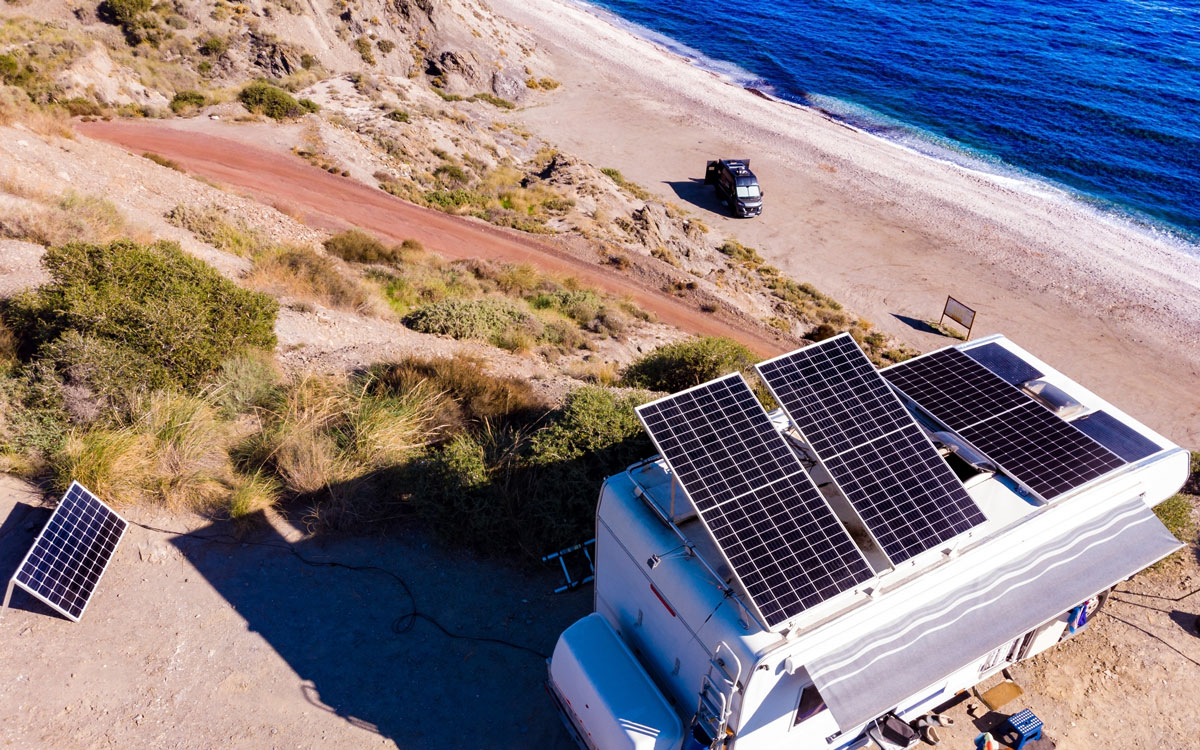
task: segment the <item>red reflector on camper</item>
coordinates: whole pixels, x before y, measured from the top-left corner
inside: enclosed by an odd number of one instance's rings
[[[673,608],[667,603],[665,599],[655,586],[652,583],[650,586],[651,590],[667,610],[673,617],[677,616]]]

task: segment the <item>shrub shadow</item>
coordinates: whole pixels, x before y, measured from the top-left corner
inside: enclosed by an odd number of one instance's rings
[[[232,543],[228,524],[214,524],[196,533],[201,537],[217,537],[226,543],[182,536],[173,541],[184,556],[298,675],[297,685],[273,690],[299,690],[310,704],[407,747],[571,747],[542,686],[546,667],[539,655],[494,643],[450,638],[426,620],[404,621],[414,605],[453,633],[511,641],[548,655],[562,629],[591,609],[591,589],[556,596],[551,593],[557,582],[551,569],[523,572],[441,549],[414,532],[402,539],[321,535],[291,545],[263,518],[252,535]],[[401,577],[411,592],[385,572],[329,566],[335,561],[345,566],[379,566]]]

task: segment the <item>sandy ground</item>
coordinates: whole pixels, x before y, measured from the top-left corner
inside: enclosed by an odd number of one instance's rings
[[[495,10],[526,26],[549,52],[564,88],[545,104],[521,111],[528,129],[599,166],[614,167],[665,198],[689,204],[706,221],[736,235],[795,278],[812,283],[885,330],[925,350],[944,345],[946,340],[923,330],[922,321],[938,318],[947,293],[979,310],[974,336],[1002,332],[1105,398],[1184,445],[1200,445],[1200,260],[1175,251],[1159,240],[1058,198],[1048,198],[1011,180],[993,178],[920,155],[826,118],[822,113],[762,99],[561,0],[493,0]],[[764,188],[765,210],[757,220],[727,218],[701,181],[706,158],[748,157]]]
[[[412,608],[401,587],[386,574],[305,565],[281,546],[293,540],[296,551],[311,560],[383,567],[406,579],[419,608],[453,632],[511,641],[548,655],[562,629],[591,610],[591,588],[560,595],[551,593],[559,583],[554,570],[517,570],[448,552],[415,533],[396,538],[304,539],[296,530],[278,522],[231,544],[177,537],[131,526],[80,624],[72,623],[18,589],[8,610],[0,611],[0,701],[8,717],[0,723],[0,746],[18,748],[372,748],[542,748],[562,750],[572,747],[544,691],[545,663],[540,655],[496,644],[448,638],[427,621],[416,621],[408,633],[393,633],[394,621]],[[49,515],[38,492],[11,477],[0,475],[0,575],[6,583]],[[134,509],[126,517],[153,525],[210,536],[225,533],[199,519]]]
[[[753,326],[731,318],[705,312],[594,260],[585,260],[550,241],[416,206],[354,180],[333,175],[308,164],[286,150],[287,131],[264,130],[201,119],[178,121],[121,121],[78,123],[75,128],[84,136],[116,143],[138,154],[149,150],[176,161],[183,169],[249,195],[286,212],[300,215],[308,225],[337,231],[353,225],[395,242],[414,238],[429,249],[451,259],[483,258],[516,263],[530,263],[551,274],[575,277],[587,285],[630,297],[640,308],[652,312],[660,322],[697,334],[731,336],[764,355],[790,350],[795,344],[772,334],[766,326]],[[264,132],[276,137],[274,144],[262,142]]]

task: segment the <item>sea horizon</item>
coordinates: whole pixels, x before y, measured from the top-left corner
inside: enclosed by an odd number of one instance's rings
[[[999,145],[955,139],[946,125],[929,119],[929,114],[887,110],[865,96],[850,98],[820,90],[822,80],[799,88],[799,76],[788,70],[778,54],[767,67],[784,74],[773,78],[771,72],[720,56],[727,43],[706,41],[702,29],[712,29],[714,22],[700,23],[677,9],[663,14],[662,0],[569,0],[611,23],[672,53],[736,86],[757,90],[785,104],[811,109],[906,149],[997,180],[1007,186],[1051,200],[1059,200],[1095,214],[1098,219],[1133,228],[1188,256],[1200,257],[1200,202],[1182,200],[1190,194],[1200,195],[1200,166],[1187,163],[1185,153],[1200,153],[1200,118],[1190,112],[1181,112],[1170,138],[1195,144],[1195,150],[1169,154],[1155,144],[1155,131],[1140,132],[1146,142],[1136,148],[1149,151],[1151,159],[1167,159],[1163,168],[1172,171],[1168,185],[1160,185],[1154,173],[1129,167],[1132,157],[1121,151],[1094,154],[1087,163],[1094,174],[1079,173],[1069,180],[1029,162],[1041,152],[1009,153]],[[971,97],[962,92],[942,107],[961,106],[949,119],[960,127],[963,121],[980,131],[1006,128],[972,108]],[[825,6],[841,13],[858,6],[878,6],[877,0],[845,0],[839,3],[785,0],[778,5],[799,11],[801,7]],[[1069,132],[1061,149],[1084,148],[1088,142],[1082,134],[1072,142]],[[1191,68],[1200,87],[1200,62],[1178,58],[1179,65]],[[848,78],[878,85],[878,75],[858,72]],[[1045,139],[1047,133],[1039,131],[1011,137]],[[1200,45],[1200,11],[1196,11],[1194,35]],[[1128,0],[1104,0],[1123,5],[1152,5]],[[1200,96],[1199,90],[1178,92],[1181,97]],[[704,9],[717,5],[701,0],[695,8]],[[1063,162],[1076,163],[1074,157],[1063,155]],[[1095,118],[1105,120],[1104,112],[1095,110]],[[923,2],[922,6],[936,6],[938,2]],[[899,50],[887,54],[906,54]]]

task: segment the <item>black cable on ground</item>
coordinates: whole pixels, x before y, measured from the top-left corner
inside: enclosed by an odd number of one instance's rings
[[[395,619],[390,627],[393,633],[400,635],[411,631],[417,620],[422,620],[432,625],[445,636],[452,639],[495,644],[530,653],[546,660],[549,655],[531,647],[498,638],[458,634],[449,630],[434,618],[418,609],[415,597],[410,587],[402,577],[390,570],[375,565],[354,565],[333,561],[317,561],[306,558],[291,545],[238,539],[230,534],[220,534],[204,535],[191,532],[182,532],[156,527],[136,521],[129,522],[151,532],[233,546],[258,546],[288,551],[304,564],[313,567],[328,567],[360,572],[372,572],[388,576],[396,582],[411,605],[411,610]]]

